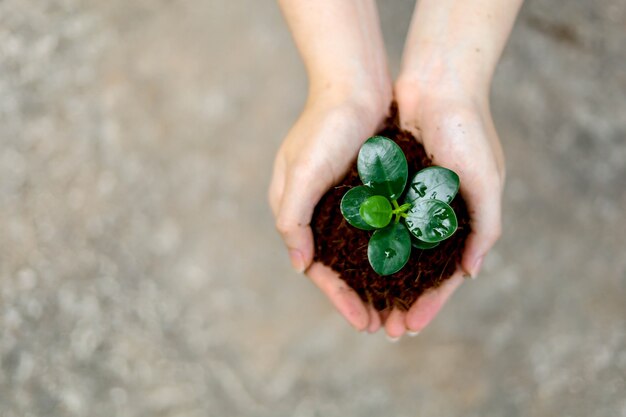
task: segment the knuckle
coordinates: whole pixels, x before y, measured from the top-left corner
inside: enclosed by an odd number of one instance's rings
[[[293,223],[287,218],[283,216],[279,215],[277,219],[276,218],[275,226],[276,230],[282,235],[286,235],[290,233],[292,231],[293,227]]]
[[[271,181],[270,185],[268,188],[266,197],[270,207],[272,210],[275,217],[278,213],[278,210],[283,191],[284,184],[284,180],[282,177],[274,176]]]

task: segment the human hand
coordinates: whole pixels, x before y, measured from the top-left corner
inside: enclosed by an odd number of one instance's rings
[[[279,149],[275,160],[273,176],[269,191],[269,199],[276,221],[276,226],[286,244],[293,267],[298,271],[306,273],[351,325],[360,330],[377,331],[381,323],[379,314],[372,306],[366,305],[352,289],[330,268],[319,263],[312,264],[314,247],[312,230],[309,225],[316,205],[324,193],[343,178],[353,163],[363,142],[376,131],[385,118],[388,108],[391,88],[366,94],[367,100],[357,99],[351,95],[337,98],[325,93],[312,95],[304,110]]]
[[[354,2],[339,1],[315,2],[304,0],[280,0],[279,3],[305,65],[309,80],[309,99],[301,116],[287,136],[277,155],[269,197],[276,219],[276,224],[287,246],[292,262],[297,270],[304,271],[329,298],[343,316],[357,329],[375,331],[380,327],[380,315],[370,306],[365,306],[356,293],[331,269],[320,264],[311,265],[313,257],[313,236],[309,224],[315,206],[325,192],[346,174],[364,141],[375,132],[384,119],[391,101],[392,85],[387,66],[385,50],[374,0]]]
[[[484,258],[501,234],[501,198],[505,175],[504,158],[500,143],[491,117],[487,95],[479,89],[475,91],[444,83],[434,82],[430,79],[401,77],[396,84],[396,93],[402,126],[421,139],[428,154],[432,157],[435,164],[454,170],[460,176],[461,192],[468,206],[471,222],[472,231],[467,241],[460,266],[453,276],[440,287],[423,294],[406,313],[395,308],[384,321],[387,334],[395,340],[406,332],[419,332],[433,319],[449,297],[462,282],[465,274],[474,277],[479,273]]]
[[[452,169],[458,173],[461,181],[461,192],[468,206],[472,231],[466,243],[460,267],[453,276],[440,287],[421,296],[407,312],[392,310],[385,322],[386,333],[393,338],[399,337],[406,331],[419,332],[433,319],[448,298],[461,283],[464,275],[477,276],[484,257],[500,235],[501,196],[504,179],[504,157],[490,113],[488,97],[493,74],[522,2],[518,0],[503,2],[491,0],[478,0],[470,2],[459,2],[455,0],[424,0],[417,3],[407,38],[400,75],[395,85],[395,94],[399,108],[401,125],[422,140],[427,152],[436,164]]]
[[[434,155],[434,162],[458,171],[461,181],[461,192],[468,203],[473,231],[468,239],[460,270],[439,288],[423,295],[406,313],[395,310],[379,314],[371,306],[367,307],[330,269],[318,264],[310,266],[313,255],[313,238],[309,224],[314,206],[326,190],[343,176],[364,140],[374,132],[383,118],[391,98],[383,44],[374,0],[355,2],[310,2],[303,0],[279,0],[309,74],[310,98],[305,110],[280,149],[276,162],[270,193],[270,201],[293,263],[297,270],[307,270],[310,277],[329,297],[342,314],[357,328],[374,331],[384,322],[388,336],[400,337],[406,330],[419,331],[434,317],[448,297],[461,282],[463,273],[477,274],[483,258],[500,234],[500,198],[504,176],[503,157],[490,114],[487,97],[492,75],[514,21],[523,0],[462,2],[454,0],[424,0],[417,3],[405,49],[401,74],[395,88],[403,127],[415,131],[419,128],[427,151]],[[354,86],[347,91],[360,93],[332,97],[319,91],[336,91],[336,86]]]

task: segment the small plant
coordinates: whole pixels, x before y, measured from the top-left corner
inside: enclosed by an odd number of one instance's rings
[[[449,205],[459,189],[459,177],[454,171],[438,166],[432,166],[421,170],[415,175],[405,191],[408,177],[408,165],[404,154],[398,145],[387,137],[375,136],[368,139],[361,148],[358,155],[357,166],[359,176],[364,185],[351,188],[343,197],[340,205],[342,214],[349,224],[363,230],[374,231],[368,243],[368,259],[375,272],[381,276],[393,274],[403,268],[409,259],[412,246],[421,249],[430,249],[435,247],[442,241],[450,237],[457,230],[457,219],[453,209]]]

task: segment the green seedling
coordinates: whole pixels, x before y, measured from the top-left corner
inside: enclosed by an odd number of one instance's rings
[[[386,137],[375,136],[368,139],[361,148],[358,155],[357,164],[358,173],[363,185],[355,187],[346,192],[341,201],[341,212],[348,223],[357,228],[373,232],[368,245],[368,259],[375,272],[381,276],[393,274],[403,268],[408,261],[413,246],[419,249],[430,249],[435,247],[442,241],[449,238],[457,229],[457,219],[453,209],[449,205],[459,190],[459,177],[454,171],[438,166],[433,166],[420,170],[407,185],[408,167],[405,155],[397,144]]]

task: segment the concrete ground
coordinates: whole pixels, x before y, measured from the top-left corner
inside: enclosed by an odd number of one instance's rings
[[[305,73],[274,2],[198,0],[2,0],[0,10],[0,417],[59,416],[360,416],[626,416],[626,35],[626,3],[620,0],[527,0],[494,82],[493,109],[508,158],[504,234],[478,280],[465,283],[435,322],[418,337],[391,344],[380,334],[372,336],[354,333],[310,282],[291,271],[264,198],[274,151],[302,107],[306,88]],[[412,1],[379,1],[392,68],[397,68]]]

